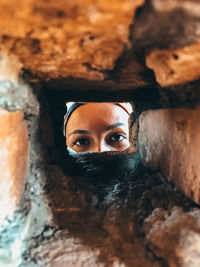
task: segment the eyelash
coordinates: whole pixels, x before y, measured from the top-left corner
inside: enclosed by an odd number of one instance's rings
[[[108,139],[111,143],[120,142],[125,139],[127,139],[127,138],[124,134],[120,133],[114,133],[110,135]],[[115,136],[122,137],[122,139],[117,141],[118,140],[112,140],[112,137],[117,137]]]
[[[82,137],[77,139],[73,142],[73,146],[76,146],[74,145],[79,146],[89,146],[90,142],[91,143],[89,139],[85,137]],[[83,140],[87,140],[87,144],[76,144],[79,143],[77,142],[81,143],[79,142]]]
[[[127,139],[126,135],[125,135],[121,133],[115,132],[117,133],[112,133],[109,137],[108,135],[107,142],[108,143],[112,144],[119,143],[125,139]],[[79,137],[81,138],[77,138],[73,143],[73,146],[86,147],[90,146],[91,142],[91,140],[89,138],[85,137]],[[116,136],[120,138],[120,140],[113,140],[111,139],[116,137]],[[85,141],[84,142],[86,141],[86,144],[82,143],[84,144],[81,144],[81,141]],[[79,145],[78,143],[79,141]]]

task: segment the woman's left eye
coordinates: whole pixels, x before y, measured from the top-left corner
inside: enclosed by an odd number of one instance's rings
[[[114,143],[115,142],[120,142],[125,139],[127,139],[127,138],[124,134],[120,133],[115,133],[111,135],[110,134],[109,141]]]

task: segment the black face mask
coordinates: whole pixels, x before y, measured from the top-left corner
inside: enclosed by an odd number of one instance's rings
[[[66,174],[72,177],[83,177],[88,183],[92,185],[105,184],[112,184],[118,182],[123,181],[131,177],[133,178],[138,175],[144,172],[145,170],[144,166],[142,166],[139,155],[139,153],[133,153],[127,154],[129,153],[115,152],[104,152],[100,153],[92,152],[87,152],[80,154],[68,155],[64,161],[64,170]]]

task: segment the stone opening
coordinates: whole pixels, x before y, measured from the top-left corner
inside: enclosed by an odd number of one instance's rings
[[[65,103],[69,101],[86,102],[86,103],[91,102],[128,102],[132,103],[134,115],[133,113],[130,117],[130,127],[129,132],[130,136],[131,148],[132,152],[137,150],[137,120],[139,116],[142,111],[151,108],[160,108],[160,100],[158,90],[155,88],[145,88],[134,92],[128,91],[107,91],[103,92],[98,89],[94,91],[89,91],[85,90],[85,87],[78,84],[73,86],[66,85],[67,90],[63,90],[57,91],[58,86],[54,81],[54,88],[47,83],[46,85],[44,84],[40,85],[45,91],[41,94],[39,93],[42,104],[43,103],[41,119],[41,135],[42,141],[50,151],[52,147],[56,148],[63,158],[66,154],[66,144],[65,138],[63,135],[63,118],[66,111],[66,107]],[[37,88],[37,85],[33,85],[33,87]],[[88,85],[89,88],[92,85]],[[146,92],[144,97],[144,92]]]
[[[114,161],[114,166],[118,164],[122,161],[121,168],[124,163],[124,171],[126,171],[125,159],[130,157],[130,162],[133,158],[133,165],[139,165],[140,160],[139,159],[137,138],[138,132],[138,117],[141,112],[141,107],[145,105],[152,105],[152,103],[147,103],[147,99],[144,98],[143,102],[138,99],[141,97],[141,91],[137,96],[137,93],[135,94],[134,103],[130,97],[129,92],[122,92],[118,93],[114,92],[90,91],[89,92],[85,91],[82,94],[81,90],[76,92],[66,90],[66,91],[49,90],[48,86],[43,88],[39,85],[34,85],[33,88],[40,102],[41,108],[41,112],[39,126],[39,131],[40,141],[46,152],[47,162],[58,165],[66,175],[76,176],[81,175],[92,176],[92,169],[87,172],[87,167],[86,169],[87,161],[92,167],[92,162],[94,159],[94,170],[97,166],[98,171],[100,171],[98,175],[99,179],[98,183],[101,183],[100,175],[102,177],[104,172],[108,172],[107,178],[111,175],[113,168],[109,168],[110,163],[108,161],[116,158],[116,162]],[[103,152],[101,156],[96,153],[90,153],[83,155],[78,155],[70,156],[67,150],[65,137],[63,135],[63,118],[66,111],[65,101],[72,101],[72,100],[89,102],[92,101],[97,103],[100,102],[110,102],[125,101],[129,100],[133,107],[134,111],[130,116],[129,125],[129,129],[131,145],[127,151],[119,152]],[[106,179],[102,178],[102,182],[105,183]],[[104,170],[104,166],[107,160],[108,160]],[[138,107],[137,114],[135,107]],[[95,178],[91,179],[94,183]],[[153,105],[158,105],[157,103],[153,103]],[[95,159],[97,165],[95,168]],[[98,168],[102,168],[102,171]]]

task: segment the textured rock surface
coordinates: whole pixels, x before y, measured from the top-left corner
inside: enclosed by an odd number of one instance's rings
[[[57,140],[49,139],[44,137],[51,131],[51,110],[48,106],[40,88],[35,89],[41,102],[40,117],[38,115],[38,104],[29,90],[25,100],[31,100],[24,103],[23,94],[28,89],[10,84],[6,95],[4,90],[2,105],[7,103],[10,109],[15,106],[15,98],[25,114],[28,122],[31,146],[30,155],[30,166],[24,194],[21,201],[21,205],[29,204],[25,211],[19,211],[21,228],[19,227],[16,235],[16,220],[8,222],[6,238],[2,240],[3,233],[0,237],[0,243],[1,247],[5,246],[4,253],[0,254],[0,263],[16,255],[12,248],[16,243],[21,246],[17,252],[20,257],[20,266],[27,267],[75,265],[80,266],[132,266],[163,267],[167,264],[181,258],[186,262],[191,259],[189,253],[185,256],[184,250],[186,246],[180,247],[177,240],[177,244],[168,258],[169,251],[164,249],[169,247],[170,240],[160,243],[160,227],[153,228],[155,239],[150,235],[151,228],[162,219],[158,216],[154,222],[147,225],[148,218],[155,209],[160,209],[168,214],[172,213],[172,208],[177,206],[182,209],[182,220],[186,224],[176,224],[179,219],[179,213],[175,213],[174,223],[170,226],[178,232],[173,236],[187,243],[191,240],[198,243],[199,235],[187,218],[187,213],[196,206],[187,198],[174,190],[172,186],[158,173],[147,173],[142,167],[137,154],[104,155],[96,153],[73,157],[66,156],[66,151],[60,154],[55,147]],[[182,231],[187,228],[188,232],[182,240]],[[191,222],[198,225],[198,215]],[[41,130],[41,139],[39,133],[39,121],[43,126]],[[190,251],[195,253],[195,248],[190,245]],[[195,254],[195,261],[198,262],[198,255]],[[55,113],[55,122],[59,114]],[[174,232],[169,231],[172,238]],[[49,114],[48,120],[44,114]],[[12,94],[13,90],[19,94]],[[12,242],[8,242],[12,236]],[[7,249],[9,243],[10,250]]]
[[[0,11],[2,15],[0,19],[0,45],[6,53],[13,54],[19,58],[21,71],[27,79],[36,80],[49,81],[49,87],[66,90],[79,89],[84,86],[94,90],[117,90],[156,86],[154,74],[158,83],[163,86],[185,83],[195,79],[199,79],[199,45],[200,31],[199,14],[200,6],[199,1],[177,0],[156,0],[146,1],[142,0],[110,1],[78,0],[71,2],[48,0],[43,0],[38,3],[34,0],[20,1],[13,0],[9,2],[2,0],[0,4]]]
[[[107,155],[99,156],[87,155],[73,159],[66,157],[66,151],[64,146],[59,150],[60,127],[64,112],[64,100],[74,96],[79,100],[79,96],[97,100],[99,92],[105,91],[101,99],[108,96],[107,90],[111,90],[117,102],[120,98],[136,101],[137,113],[149,108],[155,100],[154,108],[160,106],[182,106],[193,107],[200,103],[199,70],[199,0],[124,0],[78,0],[72,1],[56,0],[26,0],[0,0],[0,43],[2,47],[0,59],[0,106],[8,110],[22,110],[27,121],[30,144],[30,162],[25,190],[21,199],[20,208],[0,231],[0,265],[29,267],[48,266],[56,267],[68,265],[81,266],[159,267],[172,266],[190,267],[200,265],[198,249],[200,237],[199,216],[199,207],[172,187],[160,173],[146,172],[141,165],[137,154]],[[158,155],[148,163],[154,168],[158,168],[158,161],[164,174],[172,180],[185,194],[199,202],[199,165],[199,136],[198,110],[169,110],[149,111],[144,114],[159,114],[146,126],[145,139],[151,131],[154,137],[156,133],[163,131],[154,142],[160,141],[157,147],[147,151],[147,155],[153,151],[160,154],[156,162]],[[30,88],[17,78],[21,69],[24,78],[36,82],[34,89],[41,106]],[[41,87],[37,85],[38,78],[43,82]],[[164,144],[165,151],[159,149]],[[168,88],[159,87],[157,83]],[[127,89],[125,97],[123,89]],[[187,84],[182,83],[197,80]],[[52,132],[53,125],[56,130]]]
[[[153,49],[159,49],[178,48],[190,45],[195,42],[200,38],[199,25],[200,27],[199,20],[200,12],[199,14],[200,4],[198,0],[151,0],[146,2],[135,23],[132,34],[133,39],[133,43],[139,47],[150,50]]]
[[[155,248],[150,249],[151,239],[146,239],[147,229],[147,221],[144,226],[144,221],[148,219],[154,209],[160,209],[166,212],[170,211],[175,206],[179,206],[185,209],[191,209],[194,205],[186,198],[180,194],[174,191],[167,181],[159,173],[153,174],[147,173],[133,176],[125,170],[131,170],[131,162],[116,178],[116,174],[100,178],[97,158],[83,157],[83,167],[88,164],[88,168],[82,171],[82,175],[71,178],[65,175],[57,166],[49,165],[45,172],[48,173],[48,182],[44,188],[50,209],[53,212],[54,224],[44,226],[42,233],[37,236],[33,237],[29,240],[29,248],[25,254],[24,266],[60,266],[72,263],[78,266],[116,266],[146,266],[151,267],[155,266],[164,267],[167,255],[163,248],[169,244],[169,240],[164,241]],[[162,250],[164,254],[158,256],[154,254],[158,249]],[[160,229],[157,227],[154,232],[158,240]],[[191,230],[191,224],[187,221],[184,226]],[[176,257],[176,250],[174,249],[171,257]],[[110,156],[110,163],[117,161]],[[177,235],[177,241],[181,230],[181,226]],[[179,217],[175,215],[175,220],[179,220]],[[183,217],[188,215],[183,211]],[[154,226],[149,223],[149,229]],[[160,217],[155,220],[160,222]],[[103,168],[99,171],[103,172]]]
[[[199,65],[199,61],[200,47],[199,43],[200,37],[200,2],[197,0],[152,0],[146,2],[146,4],[136,20],[132,33],[133,43],[133,48],[143,49],[145,55],[147,68],[148,67],[154,71],[156,77],[156,81],[162,86],[168,86],[168,85],[185,83],[189,81],[196,80],[200,78]]]
[[[13,55],[7,52],[6,50],[2,49],[2,50],[0,53],[0,68],[1,72],[0,73],[0,81],[7,81],[14,82],[18,81],[18,76],[20,71],[22,67],[22,65],[17,58]]]
[[[0,223],[5,217],[13,212],[20,200],[22,191],[23,191],[26,177],[26,173],[28,165],[28,153],[29,149],[28,136],[27,125],[25,121],[23,121],[23,113],[19,111],[13,112],[9,112],[5,110],[0,108],[0,168],[1,172],[0,187],[0,207],[1,211],[0,218]]]
[[[157,256],[165,259],[169,266],[182,266],[186,267],[195,266],[199,266],[200,262],[199,248],[200,236],[199,232],[200,230],[199,215],[200,217],[199,209],[195,209],[189,212],[186,212],[179,207],[175,207],[169,212],[162,209],[155,209],[153,213],[145,220],[144,224],[144,228],[146,231],[147,236],[147,240]]]
[[[139,147],[142,160],[145,165],[152,169],[160,169],[167,179],[175,184],[176,188],[182,190],[188,197],[192,198],[195,202],[200,203],[200,168],[199,164],[200,152],[200,126],[199,122],[200,108],[190,109],[167,109],[152,111],[147,111],[141,114],[139,121],[140,126],[139,135]]]
[[[66,1],[62,0],[56,1],[52,0],[48,1],[43,0],[39,2],[29,0],[25,2],[22,0],[18,1],[12,0],[12,5],[5,0],[0,2],[0,12],[3,14],[0,20],[0,29],[1,42],[6,48],[10,52],[18,56],[25,69],[30,71],[33,74],[49,78],[54,78],[65,77],[84,78],[90,80],[100,80],[104,79],[104,75],[101,70],[112,70],[117,59],[123,51],[124,45],[128,43],[129,27],[132,22],[137,7],[143,4],[144,0],[129,1],[109,1],[105,0],[101,1],[87,0]]]
[[[0,127],[0,131],[4,136],[0,140],[0,151],[4,153],[1,156],[0,169],[1,177],[1,196],[3,196],[5,201],[1,207],[1,220],[4,215],[9,215],[0,225],[0,266],[11,267],[20,265],[23,252],[26,248],[23,241],[33,232],[40,231],[41,220],[46,221],[49,215],[45,212],[44,205],[41,200],[40,190],[40,186],[35,182],[34,178],[39,175],[39,172],[34,176],[32,168],[35,157],[41,158],[39,152],[39,148],[33,148],[32,138],[36,139],[36,131],[39,124],[38,120],[39,110],[39,106],[36,97],[29,86],[19,79],[18,75],[20,64],[15,57],[9,55],[5,53],[0,57],[0,101],[1,113]],[[36,219],[32,214],[41,213],[40,217]],[[11,204],[11,208],[14,213],[10,212],[10,208],[7,204]],[[29,163],[28,160],[28,148],[30,144],[29,155]],[[29,197],[26,197],[26,189],[29,193]],[[27,178],[25,184],[25,173]],[[16,209],[16,202],[19,202]],[[27,168],[27,174],[24,172]],[[6,181],[6,178],[11,180]]]
[[[175,84],[179,84],[188,82],[200,79],[200,45],[198,42],[197,44],[185,47],[177,50],[169,49],[171,50],[156,50],[150,53],[146,58],[146,63],[148,67],[154,71],[156,78],[157,82],[162,86],[167,86]]]

